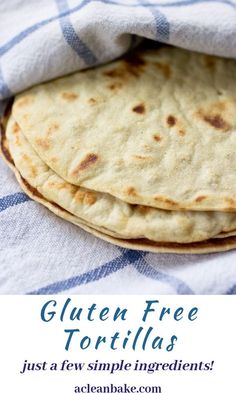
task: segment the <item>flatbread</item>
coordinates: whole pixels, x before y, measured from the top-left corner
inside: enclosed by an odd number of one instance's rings
[[[11,117],[7,125],[6,136],[6,142],[10,146],[5,148],[12,160],[24,179],[39,193],[46,199],[55,203],[59,206],[88,223],[89,225],[121,238],[131,239],[146,238],[152,241],[165,242],[190,243],[205,240],[215,236],[223,232],[228,232],[236,229],[236,213],[208,212],[189,212],[167,211],[143,206],[131,205],[116,198],[108,194],[93,191],[69,184],[61,178],[46,165],[32,148],[24,136],[19,127]]]
[[[164,47],[160,49],[136,52],[122,59],[101,67],[77,73],[33,88],[17,97],[13,106],[13,115],[28,140],[45,163],[67,182],[101,192],[107,193],[132,204],[137,204],[172,210],[195,210],[236,211],[236,64],[235,60],[217,58],[171,47]]]
[[[215,253],[217,252],[228,251],[236,248],[236,236],[220,239],[211,239],[206,241],[187,244],[156,242],[149,241],[146,239],[120,239],[102,232],[97,229],[90,226],[84,221],[73,215],[45,198],[36,191],[21,175],[15,166],[9,153],[6,148],[6,143],[1,137],[1,148],[0,150],[4,159],[8,165],[14,172],[18,181],[22,188],[29,197],[43,205],[59,217],[78,226],[87,232],[105,241],[120,247],[142,251],[147,251],[157,253],[196,254]]]

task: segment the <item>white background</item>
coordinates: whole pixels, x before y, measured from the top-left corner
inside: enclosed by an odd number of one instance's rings
[[[236,297],[232,296],[121,296],[72,296],[63,322],[60,321],[60,312],[68,296],[1,296],[0,351],[0,392],[9,393],[26,393],[41,392],[73,393],[76,386],[89,384],[100,385],[116,384],[161,386],[161,393],[218,393],[223,392],[232,393],[236,391],[235,365]],[[172,362],[176,359],[186,362],[214,362],[213,371],[156,371],[152,373],[145,371],[118,371],[111,375],[108,371],[86,371],[86,364],[83,371],[27,371],[23,374],[20,373],[26,360],[31,363],[47,362],[47,367],[54,362],[59,364],[66,359],[73,363],[88,363],[97,360],[104,362],[118,362],[122,359],[133,364],[137,359],[141,362]],[[93,340],[100,335],[109,337],[119,330],[123,339],[128,330],[136,331],[139,326],[143,326],[145,331],[150,326],[154,327],[153,338],[157,335],[164,337],[162,349],[152,349],[150,339],[144,352],[139,346],[134,352],[128,344],[126,350],[120,349],[115,351],[110,349],[108,344],[104,344],[96,351],[92,346],[85,350],[80,349],[80,339],[87,335]],[[109,320],[99,321],[99,312],[93,314],[95,321],[87,322],[87,310],[94,302],[98,311],[105,307],[110,307]],[[49,306],[48,311],[57,311],[50,323],[43,322],[39,315],[45,302],[54,298],[58,305],[54,308]],[[159,300],[158,305],[153,305],[156,311],[149,314],[145,323],[141,321],[146,300]],[[64,350],[67,336],[63,330],[77,327],[82,332],[73,337],[69,351]],[[119,320],[114,323],[113,318],[115,307],[127,308],[126,321]],[[70,321],[70,312],[73,307],[83,308],[80,321]],[[192,322],[186,317],[192,307],[199,307],[198,318]],[[173,318],[173,313],[177,307],[184,307],[183,319],[177,322]],[[173,351],[167,352],[165,348],[174,333],[178,338]],[[170,315],[166,315],[160,323],[159,316],[162,307],[171,307]]]

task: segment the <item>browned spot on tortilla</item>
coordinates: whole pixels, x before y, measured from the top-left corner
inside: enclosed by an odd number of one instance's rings
[[[162,139],[160,135],[153,135],[153,138],[156,142],[160,142]]]
[[[77,99],[78,98],[78,94],[77,94],[73,92],[63,92],[62,94],[62,98],[67,101],[73,101]]]
[[[236,202],[233,198],[229,197],[226,196],[224,199],[227,203],[228,205],[229,203],[230,207],[236,207]]]
[[[216,58],[212,56],[208,55],[205,55],[204,58],[206,67],[210,69],[211,70],[213,70],[215,68],[216,62]]]
[[[22,156],[23,160],[27,162],[28,168],[30,169],[32,177],[36,177],[38,173],[37,168],[33,164],[31,159],[28,155],[24,154]]]
[[[85,170],[86,169],[92,165],[98,160],[98,156],[97,155],[93,153],[89,153],[81,162],[78,167],[74,170],[72,174],[74,175],[78,175],[78,174],[81,170]]]
[[[59,129],[59,124],[56,122],[53,123],[49,125],[51,126],[49,126],[47,131],[47,135],[50,136],[57,130]]]
[[[132,108],[132,111],[136,113],[141,114],[145,113],[145,107],[143,103],[141,103],[136,106]]]
[[[195,202],[198,202],[196,203],[201,202],[206,199],[207,199],[207,196],[201,195],[195,198]]]
[[[111,78],[122,78],[122,80],[127,80],[127,79],[130,75],[136,77],[136,78],[140,76],[140,75],[143,71],[144,67],[146,64],[144,60],[139,56],[133,53],[129,53],[131,54],[126,55],[122,62],[120,62],[116,68],[113,68],[109,70],[103,72],[103,75],[107,76]]]
[[[134,53],[130,53],[126,55],[124,59],[124,62],[133,67],[136,68],[144,67],[146,64],[145,60],[140,56]]]
[[[135,53],[129,53],[129,54],[125,56],[123,64],[124,64],[124,68],[127,73],[137,78],[138,77],[139,77],[144,70],[146,63],[144,59]]]
[[[93,205],[97,200],[96,196],[92,193],[90,192],[86,192],[84,200],[84,203],[88,205]]]
[[[12,132],[15,134],[17,134],[20,130],[19,125],[15,122],[13,126]]]
[[[118,82],[115,82],[113,83],[109,85],[108,84],[108,88],[111,90],[116,90],[122,87],[122,83]]]
[[[30,96],[25,96],[18,99],[15,104],[17,107],[21,107],[31,104],[33,101],[33,97],[29,95]]]
[[[77,187],[69,183],[60,183],[52,181],[50,181],[49,183],[48,181],[48,186],[60,191],[61,190],[67,190],[72,194],[74,195],[75,191],[76,193]]]
[[[91,192],[87,192],[79,190],[78,190],[74,196],[76,201],[82,204],[91,205],[93,205],[97,200],[96,196],[95,194]]]
[[[175,125],[177,120],[173,115],[169,115],[167,118],[167,124],[171,127]]]
[[[166,79],[169,79],[171,75],[171,69],[169,64],[162,63],[156,62],[155,63],[155,64],[158,69],[163,75]]]
[[[137,193],[135,188],[133,187],[128,187],[126,191],[126,193],[130,196],[137,196]]]
[[[46,150],[50,149],[51,145],[51,143],[50,139],[36,138],[35,140],[36,144],[42,148],[42,149]]]
[[[122,77],[123,75],[122,71],[120,70],[122,69],[117,68],[116,69],[112,69],[108,71],[104,71],[103,74],[103,75],[113,78],[118,77]]]
[[[96,103],[96,99],[91,97],[89,100],[88,100],[90,104],[95,104]]]
[[[171,206],[178,206],[178,203],[168,198],[167,198],[160,196],[156,196],[158,197],[154,197],[154,200],[158,202],[163,202],[163,203],[168,205]]]
[[[36,177],[38,173],[37,169],[33,164],[30,168],[31,173],[32,177]]]
[[[146,160],[150,158],[150,157],[147,156],[135,155],[133,157],[140,160]]]
[[[165,199],[165,203],[169,204],[171,206],[179,206],[177,205],[179,204],[174,201],[170,199],[166,198]]]
[[[185,130],[181,130],[183,129],[179,130],[178,129],[178,133],[180,136],[184,136],[186,134]]]
[[[136,208],[140,214],[143,214],[144,215],[149,213],[152,209],[151,207],[142,205],[137,205]]]
[[[221,115],[215,114],[217,115],[206,115],[203,117],[204,121],[208,123],[213,127],[220,130],[227,131],[228,131],[230,127],[228,123],[223,119]]]

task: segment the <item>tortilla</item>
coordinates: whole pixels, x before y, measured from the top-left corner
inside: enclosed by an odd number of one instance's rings
[[[223,232],[228,232],[236,229],[236,213],[208,212],[187,212],[167,211],[143,206],[131,205],[116,198],[108,194],[91,191],[87,189],[72,185],[63,180],[44,163],[30,145],[24,136],[19,127],[11,117],[7,125],[6,136],[6,143],[10,145],[4,147],[22,176],[34,190],[48,200],[86,222],[89,225],[99,229],[117,237],[129,239],[147,238],[149,240],[161,242],[191,243],[208,239],[217,235]]]
[[[87,232],[97,237],[114,245],[130,249],[142,251],[147,251],[157,253],[196,254],[201,254],[225,251],[228,251],[236,248],[236,236],[234,236],[222,239],[211,239],[206,241],[188,244],[170,243],[148,241],[147,239],[120,239],[102,232],[97,229],[90,226],[84,221],[75,216],[53,203],[46,199],[35,190],[33,188],[21,175],[15,166],[12,160],[8,154],[7,155],[1,139],[1,152],[8,165],[14,172],[18,181],[22,188],[29,197],[43,205],[59,217],[78,226]]]
[[[173,210],[195,210],[236,211],[236,184],[235,180],[236,166],[236,60],[222,59],[171,47],[163,47],[155,50],[138,51],[110,64],[81,72],[33,88],[18,96],[13,106],[13,115],[24,134],[37,153],[48,166],[67,182],[111,195],[132,204],[146,205],[158,208]]]

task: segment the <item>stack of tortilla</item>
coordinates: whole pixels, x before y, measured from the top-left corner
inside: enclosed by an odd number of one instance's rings
[[[1,148],[3,155],[26,193],[58,215],[95,235],[115,244],[130,248],[160,252],[194,253],[213,252],[236,248],[236,157],[236,61],[203,55],[171,47],[162,47],[154,50],[137,50],[119,60],[97,68],[84,71],[37,86],[16,97],[6,123],[2,128]]]

